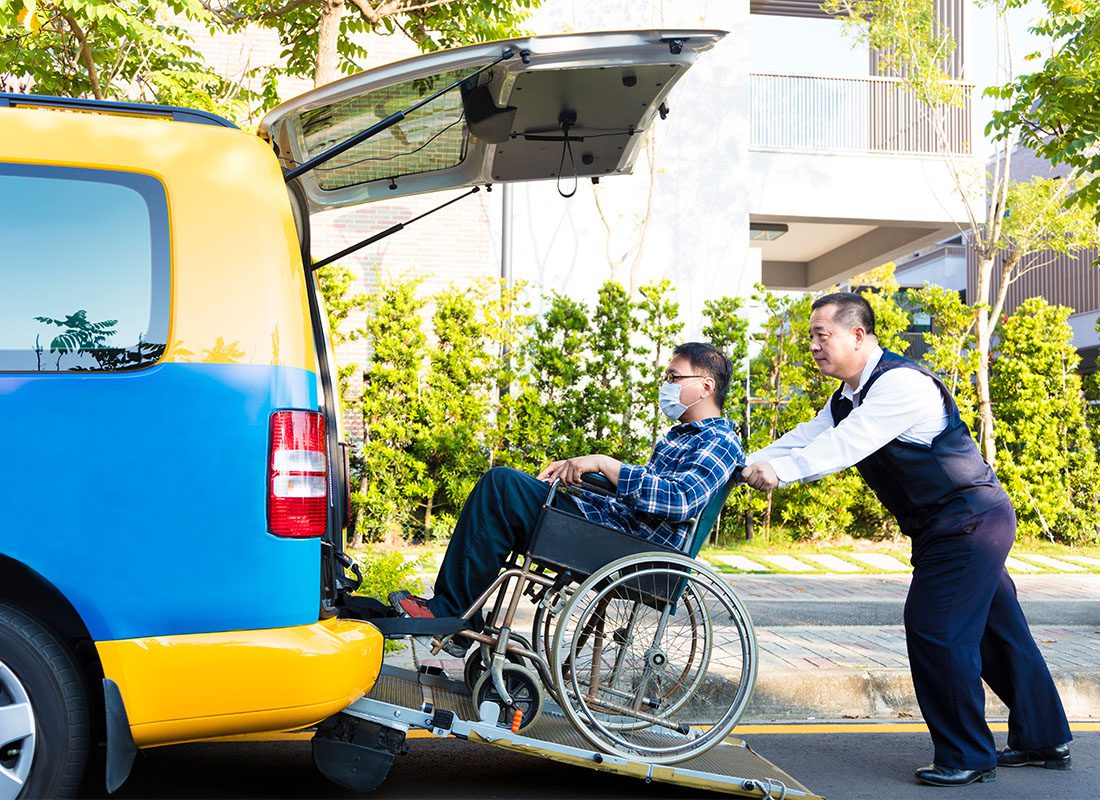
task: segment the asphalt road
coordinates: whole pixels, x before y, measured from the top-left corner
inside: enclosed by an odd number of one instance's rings
[[[449,800],[489,800],[496,798],[667,798],[719,796],[600,773],[452,739],[410,741],[410,752],[397,760],[385,784],[370,797],[382,800],[393,798],[445,798]],[[358,796],[327,782],[313,768],[308,741],[206,743],[144,750],[130,779],[114,797],[123,798],[341,798]],[[931,760],[931,748],[926,732],[889,732],[889,726],[869,725],[866,733],[819,733],[820,726],[806,726],[797,733],[747,735],[751,747],[830,800],[888,800],[927,799],[938,791],[912,782],[912,770]],[[1064,773],[1034,768],[1000,769],[996,781],[947,792],[967,800],[1034,800],[1097,797],[1097,780],[1100,776],[1100,731],[1078,732],[1073,747],[1074,769]]]

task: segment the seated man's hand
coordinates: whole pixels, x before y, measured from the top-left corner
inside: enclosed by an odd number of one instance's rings
[[[767,462],[758,462],[744,467],[741,476],[742,481],[754,488],[763,491],[768,491],[779,487],[779,479],[773,467]]]
[[[603,455],[594,454],[551,462],[538,474],[537,479],[550,482],[556,479],[569,486],[578,486],[582,483],[581,478],[583,474],[593,472],[603,474],[617,484],[617,468],[613,477],[607,473],[613,471],[608,468],[613,460]]]

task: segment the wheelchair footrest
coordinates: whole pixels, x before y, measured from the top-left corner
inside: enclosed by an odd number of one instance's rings
[[[367,621],[372,624],[387,638],[398,638],[406,636],[447,636],[469,628],[468,621],[460,617],[418,618],[401,617],[389,606],[374,598],[349,595],[345,594],[341,596],[337,604],[339,618]]]

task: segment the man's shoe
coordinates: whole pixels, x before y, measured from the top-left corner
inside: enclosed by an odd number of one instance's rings
[[[431,611],[426,600],[405,590],[390,592],[388,598],[391,605],[400,617],[419,619],[435,619],[435,615]],[[442,650],[452,657],[461,658],[465,657],[468,647],[464,643],[450,638],[442,645]],[[434,649],[433,636],[429,635],[417,635],[412,637],[430,652]]]
[[[1031,749],[1015,749],[1006,747],[999,751],[997,757],[998,766],[1010,767],[1031,766],[1041,766],[1047,769],[1064,770],[1071,768],[1071,759],[1068,743],[1055,746]]]
[[[918,780],[929,785],[946,787],[967,785],[977,782],[991,782],[995,780],[995,769],[976,770],[954,769],[931,764],[916,770],[915,775]]]
[[[401,618],[434,619],[434,615],[431,611],[426,600],[420,597],[416,596],[405,590],[390,592],[388,598],[390,604]]]

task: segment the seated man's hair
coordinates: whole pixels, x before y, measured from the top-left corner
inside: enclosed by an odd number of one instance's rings
[[[825,306],[835,306],[834,320],[852,329],[858,326],[863,328],[867,334],[875,334],[875,315],[869,303],[862,295],[850,292],[837,292],[824,295],[816,300],[811,306],[811,310],[816,310]]]
[[[673,356],[679,356],[687,359],[694,369],[704,372],[715,380],[715,390],[714,399],[719,408],[723,408],[728,391],[733,369],[732,361],[721,351],[711,344],[699,342],[690,342],[681,344],[674,349]]]

